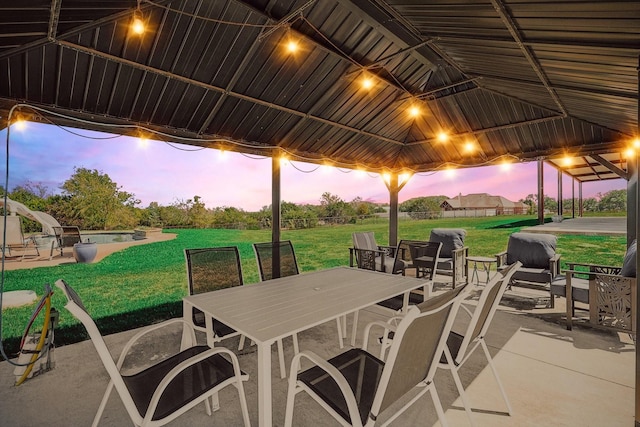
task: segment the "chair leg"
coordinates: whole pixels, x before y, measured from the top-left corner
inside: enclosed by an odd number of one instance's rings
[[[470,404],[458,373],[457,371],[457,367],[454,362],[449,350],[446,346],[444,352],[455,384],[458,391],[471,425],[474,426],[476,425],[474,419]]]
[[[245,336],[243,335],[241,335],[239,341],[238,351],[239,351],[243,350],[245,342]]]
[[[444,412],[440,399],[434,384],[432,384],[431,387],[430,394],[439,420],[442,427],[448,427],[448,425]]]
[[[512,408],[508,399],[505,391],[501,381],[498,374],[497,370],[493,362],[493,360],[490,354],[487,346],[483,338],[480,342],[482,346],[484,352],[492,371],[501,393],[506,404],[509,415],[512,415]]]
[[[111,392],[114,386],[113,382],[111,379],[108,384],[107,388],[97,411],[92,424],[92,427],[97,427],[99,423],[101,417],[108,401]]]

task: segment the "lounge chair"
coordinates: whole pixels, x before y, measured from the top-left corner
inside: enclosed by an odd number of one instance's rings
[[[442,243],[442,247],[437,269],[437,275],[434,280],[439,283],[444,278],[441,276],[450,276],[453,289],[457,285],[462,284],[467,282],[467,271],[466,260],[469,248],[465,244],[466,230],[459,228],[435,228],[431,230],[429,241]]]
[[[560,272],[560,254],[556,253],[557,236],[550,234],[517,232],[510,235],[508,243],[507,250],[496,255],[498,271],[518,261],[522,262],[522,266],[512,277],[509,287],[518,286],[542,290],[549,293],[549,306],[554,308],[554,299],[551,293],[551,284]]]
[[[585,304],[589,313],[589,325],[633,333],[636,333],[636,319],[637,315],[636,296],[637,292],[636,263],[637,242],[633,241],[627,250],[622,266],[614,266],[568,262],[568,269],[551,284],[551,295],[566,298],[566,328],[571,331],[576,308],[583,308]],[[584,304],[582,307],[576,307],[576,303]]]
[[[11,253],[13,249],[22,251],[21,261],[27,255],[27,251],[31,248],[37,253],[33,256],[39,256],[39,250],[35,241],[33,238],[25,238],[23,234],[21,216],[10,215],[0,219],[0,235],[3,239],[3,250],[5,247],[8,252],[4,256],[15,256]],[[6,229],[5,224],[4,220],[6,220]]]
[[[79,228],[76,226],[54,226],[53,228],[55,235],[55,240],[52,242],[50,254],[50,260],[53,256],[53,253],[56,248],[60,250],[60,256],[64,256],[63,249],[66,248],[73,247],[75,243],[80,243],[82,242]]]
[[[396,247],[388,246],[378,245],[375,239],[374,232],[357,232],[352,234],[353,247],[350,250],[350,266],[352,267],[356,265],[360,268],[391,273],[393,269],[395,252]]]

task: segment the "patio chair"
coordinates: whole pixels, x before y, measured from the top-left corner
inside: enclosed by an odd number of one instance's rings
[[[395,247],[378,245],[375,239],[374,232],[357,232],[352,234],[353,246],[350,250],[350,266],[358,265],[357,267],[376,271],[387,272],[392,272],[394,264]]]
[[[471,408],[458,372],[478,347],[481,347],[487,360],[507,407],[510,416],[512,409],[488,348],[485,339],[498,306],[511,279],[521,266],[521,261],[517,261],[498,273],[482,288],[477,305],[472,313],[464,304],[461,305],[462,311],[470,317],[464,332],[459,333],[452,330],[449,334],[443,356],[440,359],[440,367],[450,370],[471,424],[475,424],[472,414]]]
[[[238,249],[236,246],[230,247],[220,247],[189,249],[184,250],[185,254],[189,296],[226,288],[243,285],[243,277]],[[238,336],[239,333],[222,322],[213,319],[214,342],[218,342],[223,339]],[[193,312],[191,318],[195,329],[203,332],[207,332],[204,312],[192,307]],[[245,337],[241,337],[238,349],[242,349]]]
[[[589,325],[607,328],[635,334],[637,310],[636,303],[637,284],[636,271],[636,262],[637,242],[634,240],[627,250],[621,267],[604,265],[567,262],[568,268],[565,273],[551,284],[551,295],[566,298],[566,329],[571,331],[576,308],[576,302],[587,306],[589,314]]]
[[[450,276],[453,289],[457,284],[467,283],[467,274],[466,259],[468,255],[468,248],[465,243],[466,230],[458,228],[435,228],[431,230],[429,241],[442,243],[442,248],[440,254],[435,281],[439,282],[441,275]]]
[[[253,246],[259,270],[261,281],[269,280],[275,278],[285,277],[299,274],[299,270],[293,246],[290,240],[275,242],[254,243]]]
[[[507,250],[496,255],[498,271],[518,261],[522,262],[522,267],[511,277],[510,287],[517,286],[541,290],[549,293],[549,307],[554,308],[554,299],[551,293],[551,284],[560,272],[560,259],[561,255],[556,253],[557,236],[550,234],[517,232],[510,235],[508,242]]]
[[[25,238],[23,233],[21,217],[16,215],[9,215],[3,218],[0,218],[0,235],[3,239],[3,249],[8,251],[4,256],[14,256],[10,253],[14,250],[18,249],[22,251],[21,261],[27,255],[27,251],[31,248],[37,252],[35,256],[39,256],[39,250],[34,239],[30,238]],[[4,220],[6,220],[6,230],[5,225]]]
[[[64,256],[63,250],[70,247],[73,248],[74,244],[82,242],[79,227],[75,226],[54,226],[53,228],[55,235],[55,240],[53,240],[51,244],[50,259],[53,257],[53,253],[56,248],[60,250],[60,256]]]
[[[380,415],[410,392],[415,392],[413,397],[393,413],[383,425],[389,424],[426,393],[430,392],[440,424],[447,425],[442,406],[433,379],[458,307],[464,295],[461,291],[467,287],[462,286],[415,306],[410,307],[398,326],[386,362],[377,358],[367,351],[367,338],[372,327],[381,326],[387,332],[388,325],[384,322],[375,322],[367,326],[364,347],[351,349],[328,360],[323,359],[311,351],[304,351],[295,356],[291,366],[285,415],[285,427],[292,427],[296,394],[304,391],[315,400],[343,426],[373,426]],[[314,364],[311,368],[299,373],[300,366],[303,359]]]
[[[238,360],[234,353],[223,347],[196,346],[195,333],[189,322],[179,319],[173,319],[152,326],[136,334],[125,346],[117,362],[113,360],[100,332],[76,292],[61,279],[55,283],[63,292],[68,301],[65,306],[85,327],[110,378],[106,391],[93,421],[93,426],[97,426],[114,386],[135,426],[158,426],[166,424],[200,403],[204,403],[208,415],[211,415],[210,397],[217,403],[217,393],[231,384],[237,389],[241,408],[244,426],[250,425],[247,405],[242,381],[248,381],[248,375],[240,370]],[[139,339],[152,331],[156,331],[173,324],[182,324],[186,333],[182,335],[184,346],[181,351],[131,375],[123,375],[121,372],[126,356]]]

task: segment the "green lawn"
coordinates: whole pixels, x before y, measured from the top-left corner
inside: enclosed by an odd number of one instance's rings
[[[237,245],[240,251],[245,283],[250,284],[258,281],[258,271],[251,243],[269,241],[272,235],[269,230],[249,231],[244,230],[189,229],[170,231],[179,235],[173,240],[129,247],[94,264],[71,264],[5,272],[5,291],[31,289],[41,295],[45,283],[52,283],[62,278],[78,291],[88,310],[97,321],[104,334],[113,333],[149,324],[159,320],[182,315],[181,298],[187,293],[186,272],[183,250],[189,248]],[[358,231],[374,231],[379,244],[388,244],[388,223],[378,218],[354,225],[328,226],[305,230],[283,230],[281,238],[293,241],[301,272],[348,264],[352,233]],[[461,227],[467,230],[466,242],[472,255],[492,256],[505,249],[510,234],[524,227],[523,216],[505,217],[400,221],[399,238],[428,240],[430,229],[437,227]],[[594,262],[602,264],[621,265],[625,249],[626,237],[582,236],[561,236],[558,240],[558,249],[563,261]],[[18,340],[35,306],[3,310],[3,336],[6,351],[11,355],[16,350]],[[78,341],[85,337],[84,331],[64,308],[64,296],[56,290],[52,303],[60,312],[60,324],[56,333],[57,345]],[[535,224],[535,217],[525,217],[531,225]]]

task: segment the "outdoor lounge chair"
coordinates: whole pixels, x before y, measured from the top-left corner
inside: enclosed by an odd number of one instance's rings
[[[52,242],[50,254],[50,258],[54,257],[53,256],[54,249],[57,248],[60,250],[60,255],[63,256],[63,249],[71,247],[72,248],[74,244],[82,242],[79,228],[76,226],[54,226],[53,228],[55,235],[55,240]]]
[[[375,322],[367,326],[363,349],[353,348],[326,361],[311,351],[304,351],[295,356],[291,366],[285,415],[285,427],[292,427],[293,421],[295,398],[297,394],[304,391],[315,400],[334,418],[343,426],[373,426],[380,415],[411,391],[414,395],[394,412],[383,425],[389,424],[426,393],[430,392],[439,420],[443,426],[447,425],[442,406],[433,379],[458,307],[465,294],[460,292],[467,287],[462,286],[409,309],[398,326],[386,362],[377,358],[367,351],[368,334],[373,326],[382,326],[386,335],[388,326],[385,322]],[[298,372],[303,358],[315,365],[302,372]]]
[[[457,285],[467,282],[467,274],[466,259],[468,255],[468,248],[465,243],[466,230],[458,228],[435,228],[431,230],[429,241],[442,243],[442,247],[437,269],[437,277],[434,279],[439,282],[441,275],[451,276],[452,289]]]
[[[218,402],[217,393],[231,384],[237,389],[244,425],[249,427],[250,423],[243,384],[249,377],[240,370],[237,355],[223,347],[196,346],[195,333],[189,322],[179,319],[173,319],[152,326],[136,334],[125,346],[117,362],[114,361],[97,327],[76,292],[61,279],[55,283],[63,292],[68,301],[65,306],[85,327],[110,378],[107,388],[94,419],[93,426],[97,426],[108,401],[111,392],[114,386],[135,426],[158,426],[166,424],[200,403],[204,403],[208,415],[211,415],[211,405],[209,399],[213,399],[215,408]],[[123,375],[121,371],[127,355],[138,339],[152,331],[156,331],[173,324],[182,324],[185,332],[182,334],[184,346],[179,353],[163,359],[156,364],[130,375]]]
[[[557,236],[550,234],[517,232],[510,235],[508,242],[507,250],[496,255],[498,271],[517,261],[521,261],[522,267],[511,277],[510,287],[519,286],[541,290],[549,293],[549,306],[554,307],[553,295],[551,295],[551,283],[560,274],[560,254],[556,253]]]
[[[189,296],[231,287],[244,285],[239,253],[236,246],[230,247],[221,247],[190,249],[184,249],[186,264]],[[227,338],[238,336],[239,333],[222,322],[213,319],[214,342]],[[192,319],[194,328],[207,333],[204,313],[193,307]],[[241,337],[239,349],[243,348],[244,341]]]
[[[352,234],[353,246],[350,250],[350,267],[356,265],[360,268],[384,272],[392,272],[394,264],[395,247],[378,245],[375,239],[374,232],[357,232]]]
[[[11,252],[14,250],[19,250],[22,252],[21,261],[27,255],[27,251],[31,248],[37,252],[35,256],[39,256],[39,250],[34,239],[28,238],[25,239],[22,228],[21,216],[9,215],[3,218],[0,218],[0,235],[3,239],[3,250],[5,247],[8,252],[4,256],[13,256]],[[6,221],[6,229],[5,226],[5,219]]]
[[[636,332],[636,318],[637,314],[636,299],[637,288],[636,265],[637,242],[634,240],[627,250],[621,267],[602,265],[567,262],[568,269],[556,280],[551,285],[551,295],[566,298],[566,328],[571,331],[576,308],[575,302],[586,305],[589,313],[589,324],[596,326],[632,333]]]

